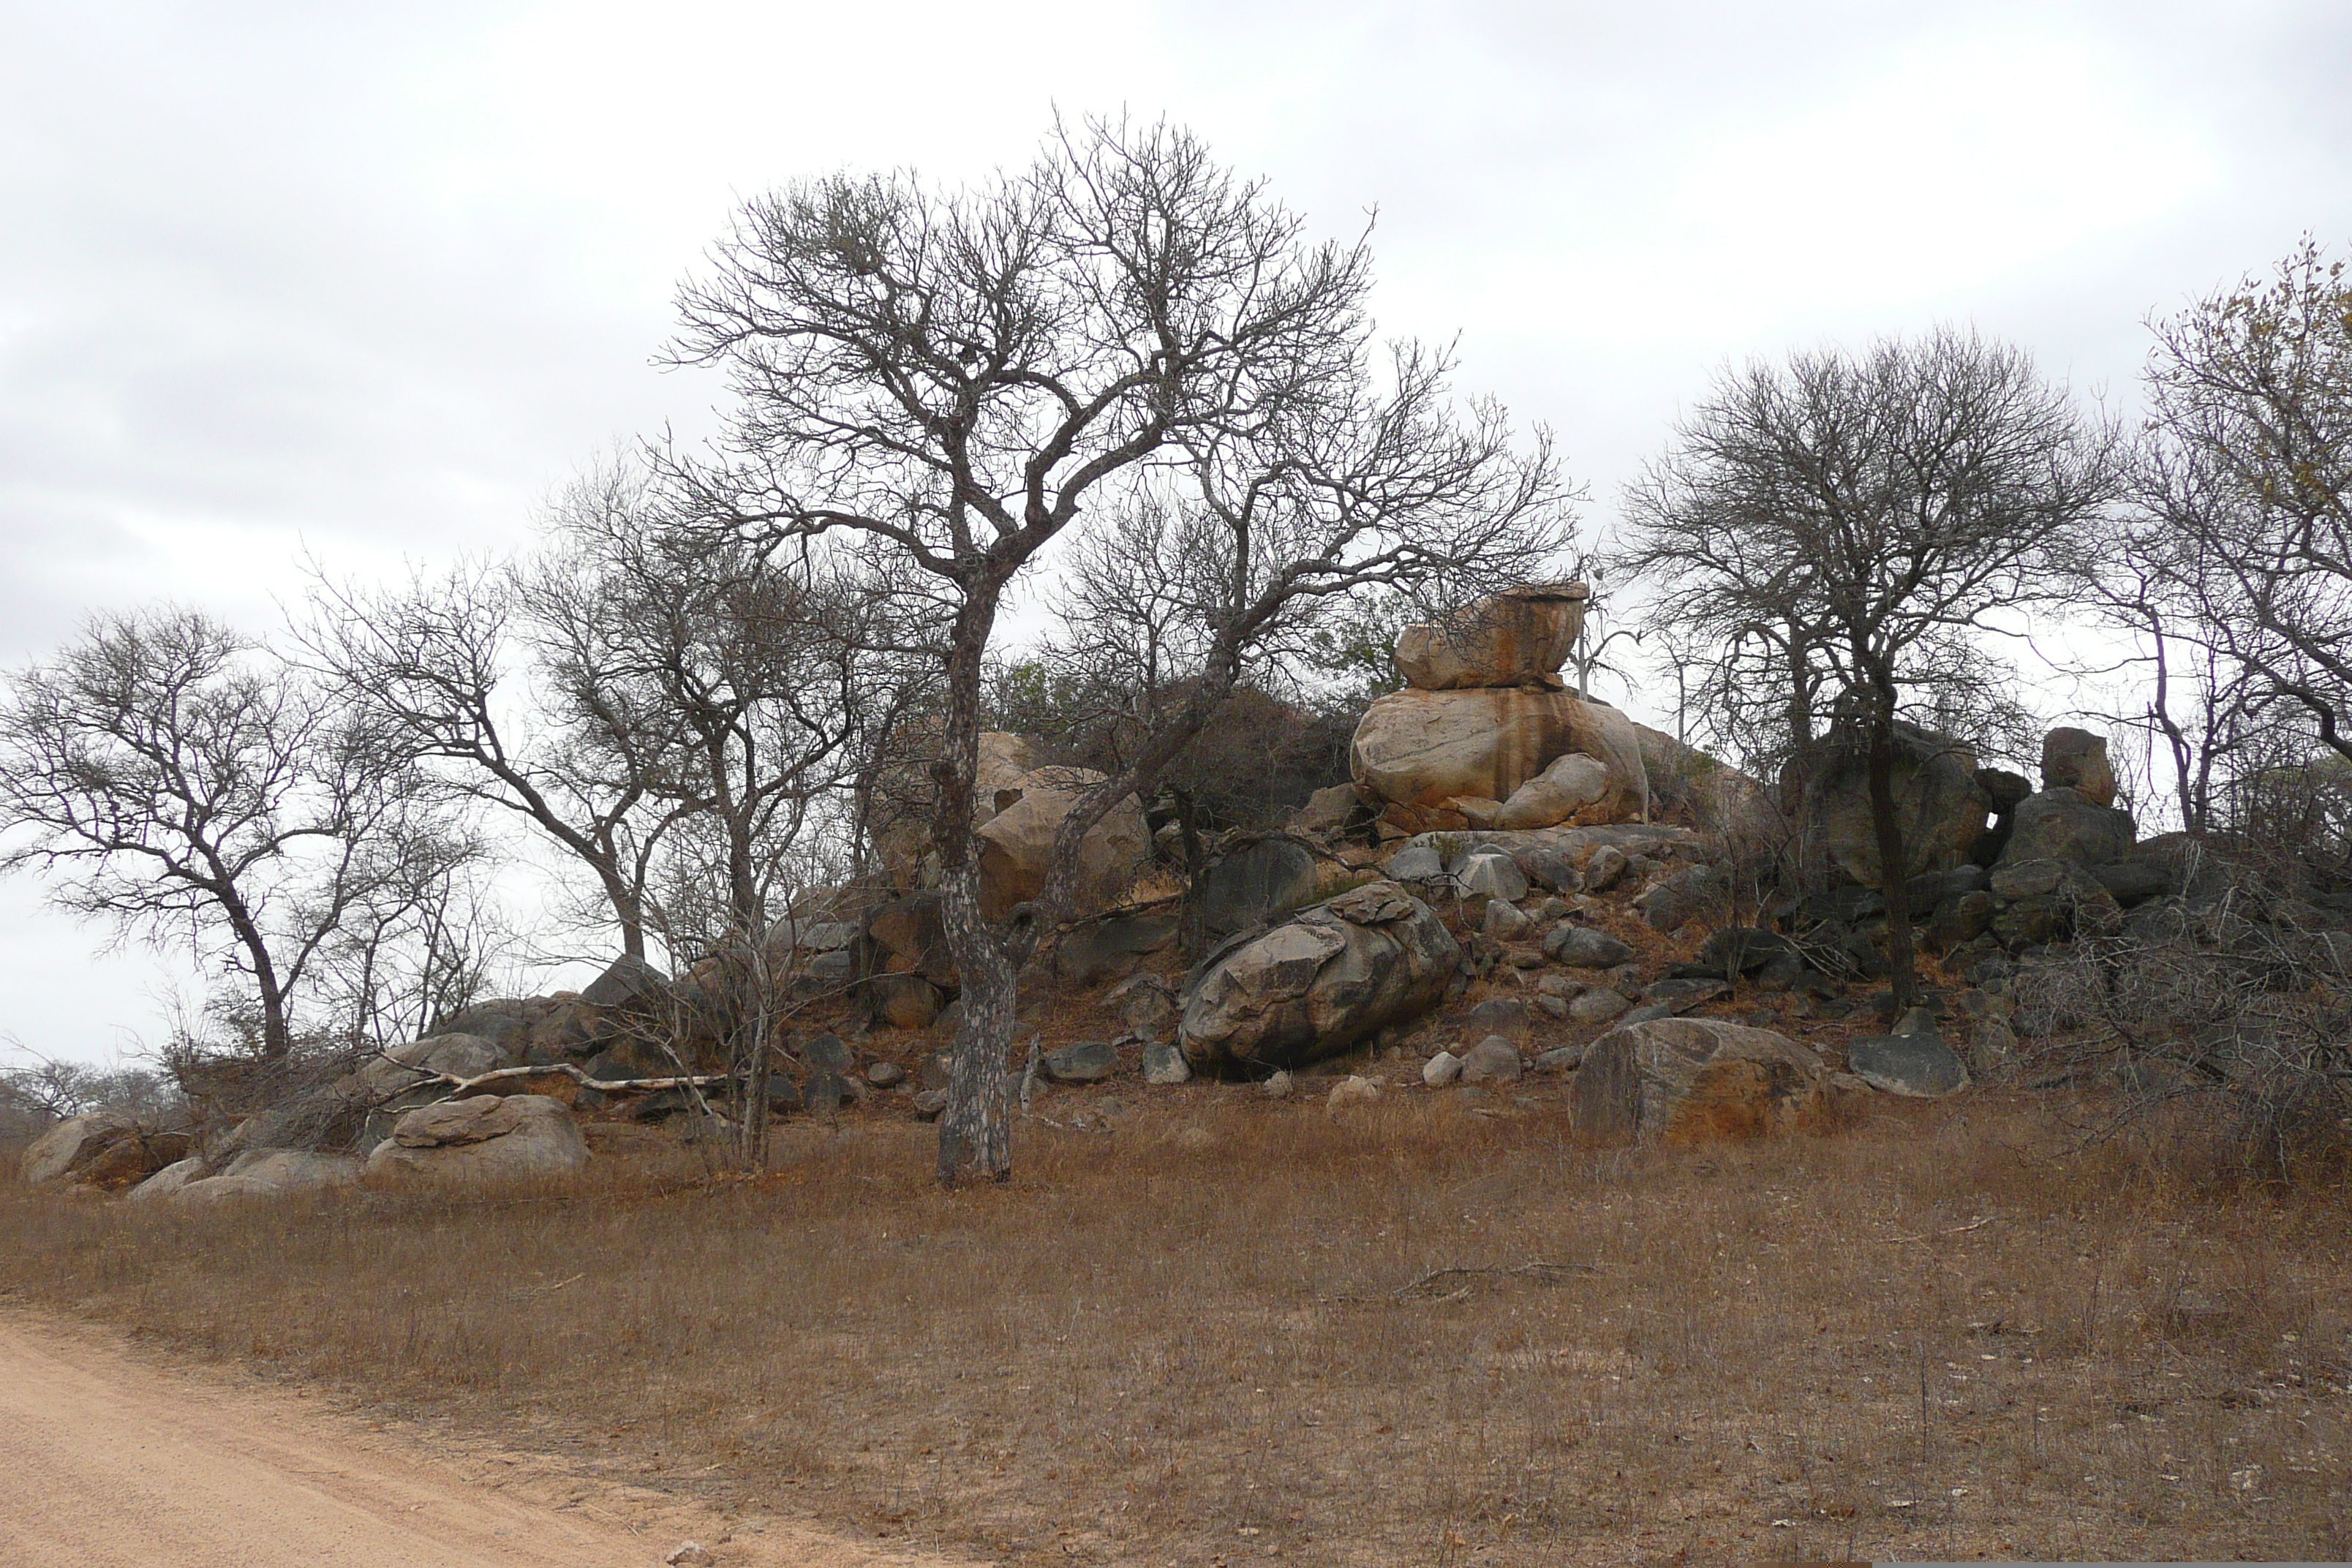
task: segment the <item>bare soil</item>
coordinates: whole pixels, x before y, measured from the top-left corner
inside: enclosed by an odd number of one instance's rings
[[[2063,1096],[1982,1091],[1931,1105],[1871,1097],[1862,1121],[1832,1136],[1650,1152],[1585,1145],[1566,1135],[1560,1079],[1534,1079],[1485,1100],[1424,1090],[1399,1060],[1377,1105],[1327,1116],[1313,1076],[1286,1102],[1237,1084],[1055,1090],[1021,1127],[1013,1183],[945,1194],[929,1184],[931,1130],[882,1108],[786,1124],[772,1174],[724,1180],[660,1134],[601,1134],[600,1176],[574,1189],[502,1200],[351,1194],[194,1215],[10,1186],[0,1192],[0,1281],[26,1299],[436,1432],[467,1432],[585,1485],[637,1489],[719,1518],[807,1521],[845,1538],[1003,1563],[1560,1564],[1790,1558],[2338,1559],[2352,1555],[2352,1241],[2340,1187],[2274,1194],[2198,1182],[2173,1148],[2077,1136],[2097,1109]]]
[[[328,1408],[309,1388],[271,1388],[229,1373],[192,1373],[103,1331],[14,1310],[0,1316],[0,1565],[206,1568],[378,1568],[388,1562],[448,1568],[642,1568],[693,1539],[728,1563],[788,1568],[877,1568],[885,1563],[950,1566],[941,1558],[856,1547],[780,1520],[733,1520],[665,1492],[594,1483],[541,1457]]]

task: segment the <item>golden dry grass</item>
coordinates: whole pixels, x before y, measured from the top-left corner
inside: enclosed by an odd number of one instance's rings
[[[1555,1084],[1480,1110],[1400,1083],[1378,1105],[1338,1119],[1237,1086],[1057,1092],[1022,1131],[1017,1178],[1004,1188],[942,1194],[929,1184],[929,1129],[877,1114],[790,1126],[770,1178],[706,1182],[688,1152],[607,1162],[595,1184],[525,1202],[362,1195],[191,1215],[6,1187],[0,1280],[20,1298],[582,1458],[618,1478],[1016,1563],[1557,1564],[1822,1557],[2323,1558],[2352,1555],[2345,1384],[2352,1310],[2343,1194],[2220,1197],[2179,1189],[2125,1145],[2083,1150],[2059,1138],[2043,1105],[1982,1094],[1933,1108],[1891,1104],[1840,1137],[1649,1154],[1567,1141]]]

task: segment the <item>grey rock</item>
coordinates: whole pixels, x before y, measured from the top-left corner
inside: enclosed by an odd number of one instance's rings
[[[1632,1005],[1628,999],[1613,989],[1596,988],[1576,997],[1570,1004],[1569,1016],[1571,1022],[1586,1026],[1608,1023],[1622,1016]]]
[[[1496,897],[1488,900],[1481,928],[1483,934],[1498,942],[1516,942],[1525,938],[1534,925],[1533,920],[1512,904]]]
[[[619,1007],[634,1003],[651,1003],[666,996],[671,985],[667,976],[642,958],[625,954],[613,962],[602,974],[581,993],[581,1000],[596,1007]]]
[[[1694,920],[1717,919],[1728,905],[1729,879],[1720,868],[1700,865],[1687,868],[1654,886],[1636,901],[1653,929],[1671,932]]]
[[[806,973],[811,982],[822,984],[834,984],[847,982],[853,973],[852,955],[846,949],[821,952],[810,961]]]
[[[1906,879],[1950,868],[1969,860],[1986,826],[1991,800],[1977,778],[1978,760],[1965,742],[1900,721],[1895,725],[1894,789],[1895,808],[1908,864],[1898,870]],[[1856,723],[1843,718],[1783,775],[1801,786],[1801,825],[1833,864],[1853,882],[1874,889],[1883,883],[1866,760],[1870,750]]]
[[[1576,1070],[1580,1065],[1587,1048],[1584,1045],[1570,1045],[1546,1050],[1536,1057],[1532,1065],[1535,1070],[1545,1072],[1564,1072]]]
[[[944,1088],[919,1090],[912,1102],[913,1108],[919,1119],[927,1121],[936,1121],[943,1111],[949,1100],[949,1091]]]
[[[1139,974],[1125,979],[1105,994],[1105,1005],[1118,1011],[1130,1033],[1146,1039],[1163,1039],[1175,1028],[1179,1009],[1166,984],[1157,975]]]
[[[1509,855],[1499,850],[1483,849],[1474,851],[1465,859],[1458,878],[1465,895],[1482,895],[1513,903],[1528,895],[1528,879]]]
[[[1371,1104],[1379,1100],[1381,1091],[1378,1084],[1371,1079],[1360,1075],[1349,1075],[1332,1087],[1326,1098],[1326,1113],[1334,1113],[1349,1108]]]
[[[1775,956],[1790,951],[1790,940],[1780,933],[1754,926],[1734,926],[1712,931],[1701,947],[1696,963],[1727,980],[1763,969]]]
[[[205,1178],[207,1163],[200,1157],[191,1156],[166,1166],[130,1191],[126,1195],[131,1201],[150,1201],[171,1196],[191,1183]]]
[[[1664,1006],[1676,1015],[1687,1013],[1711,1001],[1732,994],[1732,987],[1723,981],[1706,979],[1669,979],[1657,982],[1644,988],[1641,994],[1643,1002]]]
[[[1570,1013],[1570,1003],[1568,998],[1562,995],[1546,993],[1536,996],[1536,1005],[1549,1016],[1556,1019],[1566,1020]]]
[[[2003,867],[2038,859],[2063,859],[2087,866],[2113,863],[2127,859],[2137,836],[2130,814],[2085,800],[2072,788],[2048,788],[2021,803],[2014,813],[2012,829],[1999,863]]]
[[[1116,1075],[1120,1063],[1117,1048],[1106,1041],[1080,1041],[1045,1052],[1041,1063],[1043,1073],[1053,1082],[1063,1084],[1102,1082]]]
[[[1462,1077],[1463,1064],[1462,1059],[1449,1052],[1441,1051],[1423,1064],[1421,1074],[1423,1083],[1430,1088],[1442,1088],[1454,1083]]]
[[[1547,955],[1559,963],[1570,968],[1605,969],[1634,958],[1636,950],[1616,938],[1592,928],[1563,923],[1548,935],[1543,945]]]
[[[1181,1048],[1172,1044],[1150,1044],[1144,1047],[1142,1065],[1144,1081],[1149,1084],[1165,1086],[1182,1084],[1192,1078],[1192,1070]]]
[[[824,1114],[837,1110],[843,1103],[856,1098],[851,1081],[834,1069],[821,1069],[810,1073],[803,1087],[803,1099],[811,1113]]]
[[[1791,1129],[1825,1091],[1828,1074],[1816,1053],[1771,1031],[1712,1019],[1665,1018],[1621,1025],[1591,1044],[1571,1083],[1569,1099],[1570,1128],[1588,1136],[1687,1142],[1752,1138]]]
[[[1431,910],[1394,882],[1382,881],[1341,893],[1281,926],[1211,955],[1188,990],[1178,1037],[1196,1071],[1297,1066],[1342,1053],[1387,1026],[1418,1018],[1442,1003],[1463,950]]]
[[[1056,955],[1056,968],[1065,979],[1085,987],[1104,984],[1131,972],[1144,955],[1170,947],[1178,936],[1179,916],[1171,914],[1108,916],[1079,925],[1065,934]]]
[[[590,1152],[568,1108],[550,1097],[520,1095],[446,1101],[405,1113],[395,1124],[392,1137],[378,1144],[367,1160],[364,1173],[372,1178],[459,1184],[486,1184],[542,1179],[575,1172],[587,1163]]]
[[[2144,861],[2122,861],[2092,867],[2091,874],[2122,907],[2129,908],[2173,892],[2176,879],[2172,869],[2163,865]]]
[[[1847,1050],[1849,1069],[1874,1088],[1907,1098],[1940,1098],[1967,1088],[1970,1080],[1966,1067],[1938,1035],[1916,1033],[1864,1037],[1854,1040]]]
[[[854,1068],[856,1061],[855,1052],[835,1035],[828,1032],[814,1037],[802,1045],[798,1053],[803,1063],[806,1067],[834,1073],[846,1073]]]
[[[1261,1091],[1269,1099],[1280,1100],[1288,1098],[1293,1091],[1294,1082],[1292,1076],[1287,1070],[1277,1070],[1261,1083]]]
[[[894,1088],[906,1081],[908,1075],[904,1068],[896,1063],[886,1061],[876,1061],[867,1068],[866,1075],[868,1082],[877,1088],[885,1089]]]
[[[1531,844],[1514,847],[1511,851],[1513,859],[1530,884],[1556,894],[1574,893],[1584,889],[1584,879],[1568,851],[1552,845]]]
[[[1319,862],[1313,851],[1294,839],[1269,837],[1216,858],[1202,872],[1195,900],[1204,927],[1213,937],[1258,927],[1312,903],[1319,892]]]
[[[1438,850],[1433,846],[1421,843],[1409,843],[1391,858],[1385,867],[1385,873],[1392,880],[1402,883],[1424,883],[1437,880],[1444,875],[1444,862]]]
[[[1465,1084],[1493,1084],[1517,1081],[1523,1069],[1518,1051],[1510,1040],[1499,1035],[1490,1035],[1473,1047],[1462,1058],[1461,1079]]]
[[[1585,987],[1582,984],[1561,974],[1547,973],[1537,981],[1537,989],[1540,994],[1564,1000],[1579,994]]]
[[[1311,793],[1307,803],[1292,815],[1290,825],[1293,831],[1323,834],[1340,830],[1360,813],[1369,816],[1352,784],[1340,784],[1318,789]]]

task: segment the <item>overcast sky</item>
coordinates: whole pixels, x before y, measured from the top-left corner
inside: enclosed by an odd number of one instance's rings
[[[488,5],[0,4],[0,657],[14,664],[51,650],[89,610],[173,596],[266,632],[299,585],[301,551],[353,574],[519,543],[545,489],[603,444],[660,426],[708,426],[709,383],[647,367],[667,330],[669,296],[744,194],[833,168],[907,165],[950,181],[1026,160],[1054,111],[1169,114],[1331,233],[1353,232],[1377,208],[1378,310],[1388,331],[1460,338],[1465,383],[1554,426],[1604,526],[1620,487],[1723,361],[1959,321],[2031,346],[2047,371],[2129,407],[2147,318],[2279,258],[2306,230],[2340,247],[2352,231],[2352,5],[2318,3],[1942,5],[1199,4]],[[159,1037],[173,966],[142,954],[93,961],[95,933],[41,912],[32,888],[0,887],[0,1031],[52,1053],[89,1057]]]

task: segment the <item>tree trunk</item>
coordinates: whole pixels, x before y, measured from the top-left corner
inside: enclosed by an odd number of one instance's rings
[[[1009,1179],[1012,1163],[1012,1131],[1006,1080],[1017,1000],[1014,972],[1005,953],[982,922],[977,900],[977,863],[969,863],[955,873],[941,892],[942,921],[961,978],[961,1020],[955,1038],[948,1102],[940,1117],[938,1178],[947,1187],[968,1175],[1001,1182]]]
[[[1877,702],[1870,722],[1867,776],[1888,930],[1887,950],[1895,1013],[1897,1019],[1913,1005],[1916,988],[1907,882],[1907,862],[1894,793],[1894,723],[1886,703]]]

